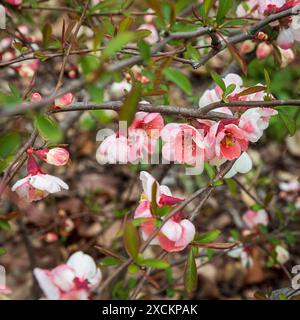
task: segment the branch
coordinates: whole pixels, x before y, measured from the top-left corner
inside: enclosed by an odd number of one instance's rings
[[[264,19],[253,25],[247,30],[244,32],[230,37],[226,40],[228,43],[235,44],[254,38],[258,32],[268,25],[273,22],[289,16],[299,14],[300,10],[300,5],[295,6],[295,7],[270,15]],[[225,49],[227,46],[226,41],[222,40],[219,49],[213,49],[198,62],[200,63],[195,64],[194,67],[196,69],[202,66],[209,60]]]

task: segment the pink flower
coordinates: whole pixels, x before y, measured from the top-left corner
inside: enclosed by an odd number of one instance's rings
[[[137,112],[132,124],[129,128],[128,132],[128,136],[126,136],[127,132],[119,132],[107,137],[101,144],[97,151],[96,155],[98,163],[115,163],[119,162],[122,163],[133,162],[139,159],[143,159],[146,154],[154,154],[156,144],[160,134],[160,132],[164,125],[163,117],[158,113]]]
[[[24,77],[29,78],[33,77],[38,68],[39,64],[39,62],[35,60],[33,61],[25,61],[17,65],[18,64],[13,65],[15,66],[14,68],[21,77]]]
[[[263,209],[257,211],[250,210],[246,211],[244,215],[243,214],[243,219],[248,228],[253,229],[257,228],[259,224],[261,224],[265,226],[267,226],[269,222],[269,220],[267,212]]]
[[[142,235],[145,241],[156,229],[155,223],[160,217],[153,216],[151,206],[153,202],[153,196],[155,201],[159,207],[172,206],[182,201],[181,199],[175,198],[172,195],[168,187],[159,185],[158,182],[148,173],[143,171],[140,173],[140,177],[143,187],[143,192],[140,204],[136,209],[134,219],[143,218],[148,220],[141,224]],[[179,212],[166,222],[161,229],[159,235],[150,243],[160,245],[165,250],[169,252],[174,252],[181,251],[187,247],[190,242],[194,239],[195,233],[195,227],[188,219],[182,219],[182,212]],[[156,188],[154,188],[154,184],[156,184]],[[156,190],[155,194],[152,193]]]
[[[251,142],[257,142],[261,137],[263,135],[263,131],[268,128],[270,117],[277,114],[278,112],[271,108],[250,108],[241,115],[238,127],[242,130],[244,137]]]
[[[184,124],[170,123],[165,126],[162,131],[161,134],[162,139],[165,143],[162,149],[162,154],[165,160],[170,161],[175,161],[179,163],[183,163],[202,168],[204,161],[204,138],[202,133],[194,127],[188,124]]]
[[[196,232],[195,227],[188,219],[181,219],[182,213],[179,213],[171,218],[164,224],[158,237],[160,245],[165,251],[170,252],[176,252],[184,250],[193,240]]]
[[[295,60],[295,55],[293,51],[294,50],[288,49],[286,50],[279,48],[280,50],[282,62],[281,63],[281,68],[284,68]]]
[[[206,90],[202,96],[199,101],[199,107],[201,108],[213,103],[222,101],[223,90],[218,86],[214,87],[216,88],[210,90]],[[233,91],[230,96],[234,96],[239,93],[242,89],[243,82],[242,78],[239,75],[231,73],[224,78],[223,79],[225,86],[227,87],[232,84],[236,85]],[[222,108],[218,108],[213,111],[222,112],[231,115],[232,115],[232,113],[229,108],[223,107]]]
[[[144,38],[144,40],[150,43],[150,44],[154,44],[155,43],[159,40],[159,36],[156,27],[152,24],[142,24],[139,28],[139,30],[148,30],[152,33],[150,35]]]
[[[272,45],[265,42],[263,42],[259,44],[256,51],[256,55],[259,60],[262,60],[269,56],[273,51],[273,47]]]
[[[160,133],[164,126],[164,121],[162,117],[159,113],[155,113],[137,112],[135,116],[134,120],[129,129],[129,137],[136,136],[144,136],[139,138],[146,142],[145,143],[144,148],[148,153],[153,154],[156,143],[156,140],[160,137]]]
[[[107,137],[101,144],[97,151],[96,156],[97,161],[102,164],[107,163],[113,164],[120,163],[128,163],[129,159],[131,159],[131,151],[128,140],[126,137],[122,136],[117,136],[117,134],[113,134],[113,135]]]
[[[47,300],[89,300],[92,291],[96,289],[100,282],[102,277],[100,269],[96,265],[92,258],[79,250],[70,257],[66,264],[63,264],[51,270],[47,270],[38,268],[34,268],[34,274]]]
[[[13,6],[18,6],[22,4],[22,0],[6,0],[4,1]]]
[[[55,103],[55,108],[62,108],[67,106],[71,104],[74,98],[74,95],[72,93],[68,93],[56,99],[55,100],[54,105]]]
[[[41,95],[37,92],[35,92],[31,94],[30,101],[33,102],[37,102],[42,100],[42,99]]]
[[[259,4],[259,11],[261,14],[274,13],[280,10],[280,8],[288,1],[284,0],[258,0]]]
[[[60,191],[64,189],[68,190],[69,188],[67,184],[63,181],[57,177],[43,173],[40,169],[36,162],[31,154],[29,154],[28,159],[28,176],[22,179],[17,181],[12,187],[12,191],[16,191],[20,197],[25,199],[30,202],[40,200],[44,198],[49,194],[55,193]]]
[[[57,166],[62,166],[67,164],[69,160],[70,156],[68,150],[64,149],[66,148],[57,147],[49,150],[48,149],[44,149],[36,150],[35,153],[39,158],[50,164]]]
[[[241,155],[242,151],[246,151],[248,148],[248,140],[244,138],[243,132],[238,126],[232,123],[227,124],[221,121],[220,121],[212,126],[210,130],[205,139],[206,141],[206,146],[210,149],[208,153],[209,159],[216,157],[220,159],[226,158],[224,159],[232,160],[236,159]]]

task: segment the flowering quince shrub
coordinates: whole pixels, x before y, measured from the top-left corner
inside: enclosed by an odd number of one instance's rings
[[[296,291],[291,295],[275,294],[283,288],[292,287],[290,272],[299,261],[299,212],[300,208],[299,157],[300,115],[299,85],[300,0],[141,1],[44,1],[43,5],[25,0],[5,0],[2,4],[5,8],[6,22],[0,37],[0,118],[1,124],[0,147],[0,299],[88,300],[93,299],[208,299],[233,298],[262,299],[297,299]],[[273,293],[266,292],[271,280]]]

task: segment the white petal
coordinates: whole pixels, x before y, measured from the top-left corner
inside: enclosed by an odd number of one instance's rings
[[[75,272],[76,276],[78,276],[80,279],[87,280],[91,286],[95,286],[99,284],[101,279],[101,274],[100,269],[98,269],[93,259],[89,255],[85,254],[81,251],[79,251],[75,253],[67,260],[67,265],[73,268]]]
[[[176,222],[172,220],[168,220],[164,225],[161,230],[161,231],[169,240],[174,241],[178,241],[180,238],[182,234],[182,228],[179,223]]]
[[[30,179],[29,175],[28,177],[26,177],[17,181],[12,187],[12,189],[11,187],[12,191],[14,191],[23,184],[29,181]]]
[[[39,268],[35,268],[33,272],[39,284],[47,299],[52,300],[58,300],[60,296],[60,292],[57,286],[56,287],[49,275],[50,271],[41,269]]]

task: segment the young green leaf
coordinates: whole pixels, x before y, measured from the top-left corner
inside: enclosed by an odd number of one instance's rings
[[[203,234],[197,238],[196,242],[202,243],[206,243],[211,242],[218,238],[221,233],[221,231],[216,229],[207,232]]]
[[[124,245],[126,250],[129,256],[133,258],[135,260],[137,260],[139,252],[140,244],[140,239],[138,231],[132,222],[128,222],[125,224],[124,231],[124,237],[123,235]]]
[[[47,47],[50,42],[52,34],[52,28],[51,24],[47,23],[48,24],[45,24],[42,30],[43,40],[43,46],[46,47]]]
[[[0,159],[4,159],[11,155],[13,155],[19,147],[21,142],[21,138],[19,134],[17,133],[8,133],[0,137]]]
[[[133,32],[125,31],[127,32],[118,33],[116,37],[112,38],[107,44],[105,48],[102,53],[102,57],[103,59],[107,59],[112,56],[117,52],[122,49],[122,47],[135,39],[135,35]]]
[[[223,90],[224,93],[226,89],[226,87],[225,83],[220,75],[213,71],[211,72],[211,76],[216,84]]]
[[[57,143],[58,142],[62,139],[63,135],[63,134],[60,128],[56,122],[51,118],[41,114],[39,114],[35,116],[34,120],[35,126],[44,140],[49,141],[53,143]]]
[[[130,125],[134,118],[138,104],[140,100],[141,96],[141,91],[142,91],[140,82],[134,82],[130,92],[128,94],[125,99],[123,104],[120,109],[119,116],[119,120],[122,121],[127,121],[128,126]]]
[[[203,3],[204,9],[205,18],[207,18],[210,10],[212,8],[214,1],[215,0],[204,0],[204,5]]]
[[[164,70],[164,74],[167,80],[168,80],[174,83],[187,94],[190,95],[192,94],[192,86],[187,76],[186,76],[177,69],[173,68],[168,68]]]
[[[169,264],[165,261],[157,259],[146,259],[138,263],[141,265],[141,266],[154,268],[157,269],[167,269],[169,266]]]
[[[100,266],[104,267],[108,266],[112,266],[117,265],[121,263],[121,260],[111,257],[107,257],[105,258],[100,262]]]
[[[198,279],[197,270],[196,264],[192,248],[191,248],[189,252],[184,277],[185,288],[188,293],[191,293],[197,289],[197,283]]]
[[[223,21],[226,15],[233,6],[233,0],[219,0],[219,5],[217,13],[217,16],[216,19],[219,26]]]
[[[118,35],[119,34],[128,30],[129,30],[132,25],[134,21],[135,20],[131,17],[126,17],[122,19],[119,25],[118,31]]]
[[[293,136],[296,132],[297,128],[296,123],[296,119],[292,117],[288,111],[287,110],[279,109],[278,108],[279,116],[280,118],[283,123],[287,129],[290,135]]]

